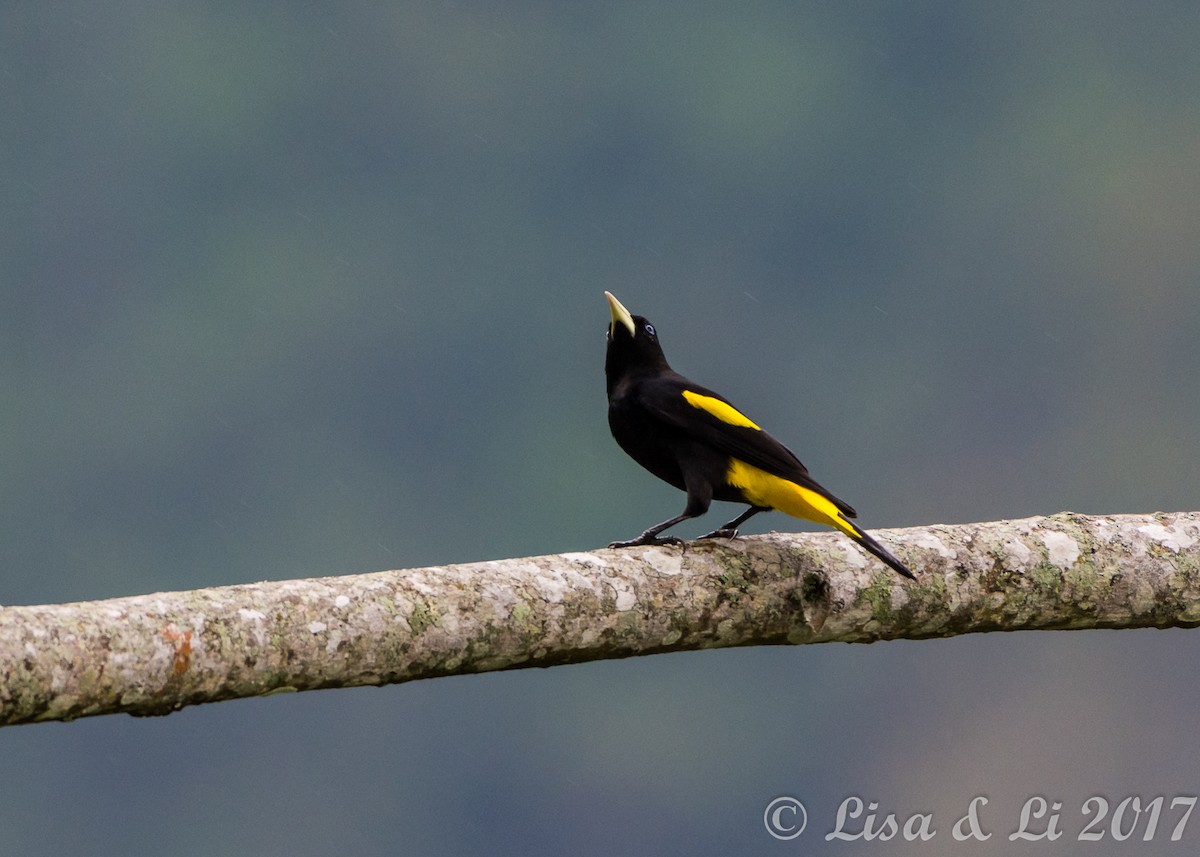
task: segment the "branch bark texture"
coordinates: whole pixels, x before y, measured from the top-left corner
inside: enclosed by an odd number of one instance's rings
[[[584,552],[357,575],[262,583],[59,605],[0,607],[0,725],[113,713],[164,714],[192,704],[296,690],[385,684],[441,676],[715,647],[928,638],[995,630],[1172,627],[1200,626],[1200,512],[1089,516],[1070,513],[1019,520],[874,531],[920,578],[916,584],[902,580],[836,533],[778,534],[670,546]]]

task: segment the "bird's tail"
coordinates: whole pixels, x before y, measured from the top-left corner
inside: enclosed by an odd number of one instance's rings
[[[792,516],[831,526],[843,533],[904,577],[917,580],[908,568],[869,535],[848,519],[854,515],[854,510],[832,496],[762,470],[735,458],[731,458],[727,479],[728,483],[742,491],[744,500],[754,506],[777,509]]]
[[[847,532],[861,547],[879,559],[902,576],[915,581],[916,577],[908,568],[870,535],[857,527],[850,525],[854,532]]]

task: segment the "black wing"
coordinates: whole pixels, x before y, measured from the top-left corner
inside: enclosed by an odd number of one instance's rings
[[[856,512],[850,505],[837,498],[812,478],[807,469],[789,449],[756,425],[723,397],[673,372],[644,381],[639,392],[639,400],[652,415],[703,443],[771,474],[786,479],[826,497],[847,517],[856,517]]]

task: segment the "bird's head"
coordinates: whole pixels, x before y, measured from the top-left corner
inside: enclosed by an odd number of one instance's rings
[[[611,319],[607,332],[606,374],[610,389],[622,379],[631,375],[670,370],[654,327],[645,317],[630,314],[611,292],[604,291],[610,307]]]

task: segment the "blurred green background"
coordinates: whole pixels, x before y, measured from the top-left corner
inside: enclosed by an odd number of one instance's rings
[[[0,28],[0,603],[39,603],[594,548],[679,512],[683,495],[636,468],[607,435],[603,381],[605,288],[655,322],[674,367],[725,393],[786,443],[873,528],[1037,515],[1195,509],[1200,460],[1200,5],[1077,1],[1053,3],[830,3],[8,4]],[[982,794],[991,840],[966,845],[972,854],[1074,854],[1088,796],[1197,794],[1198,631],[998,634],[942,641],[709,652],[217,704],[154,720],[118,716],[0,732],[0,829],[6,854],[851,854],[863,844],[824,842],[844,796],[880,801],[880,813],[935,813],[935,839],[873,849],[925,855],[961,853],[949,827]],[[1023,801],[1036,794],[1063,801],[1062,841],[1009,844]],[[766,835],[762,809],[781,793],[806,802],[812,827],[786,845]],[[1172,844],[1167,816],[1137,854],[1174,853],[1200,842],[1200,817]],[[678,532],[697,535],[731,516],[724,505]],[[798,521],[770,514],[747,529],[795,529]],[[1132,853],[1107,837],[1085,853]]]

